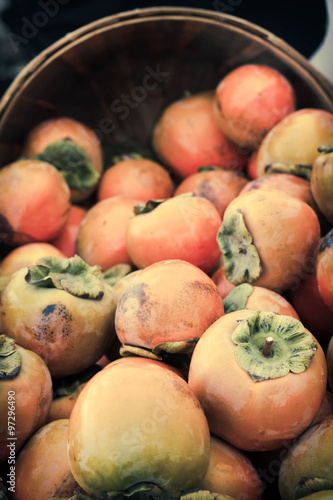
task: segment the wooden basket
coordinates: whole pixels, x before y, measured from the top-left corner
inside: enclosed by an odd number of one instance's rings
[[[103,144],[112,144],[129,138],[149,144],[153,125],[167,104],[184,96],[184,91],[195,92],[214,88],[223,76],[233,68],[245,63],[260,63],[269,65],[281,71],[291,82],[297,94],[297,107],[317,107],[333,112],[333,86],[302,56],[282,40],[256,25],[230,15],[199,9],[164,7],[156,8],[138,9],[103,18],[87,25],[67,35],[42,52],[23,69],[7,90],[0,103],[0,167],[14,161],[20,155],[22,144],[29,130],[42,120],[58,116],[68,116],[86,123],[96,130]]]

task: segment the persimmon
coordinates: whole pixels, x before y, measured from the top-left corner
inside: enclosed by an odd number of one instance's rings
[[[324,153],[317,157],[312,166],[310,182],[313,195],[316,202],[321,211],[331,224],[333,224],[333,145],[329,146],[323,146],[318,148],[319,152]]]
[[[221,298],[224,299],[235,287],[226,277],[224,271],[224,265],[222,265],[213,273],[212,278],[213,281],[216,285],[220,294]]]
[[[71,195],[71,201],[76,202],[81,201],[89,197],[96,188],[103,169],[103,161],[101,144],[95,132],[88,126],[78,121],[68,117],[50,118],[40,123],[30,130],[26,138],[23,148],[22,155],[31,158],[37,158],[52,164],[61,172],[70,187]]]
[[[48,163],[36,160],[18,160],[0,169],[0,240],[9,245],[16,246],[37,241],[49,241],[57,237],[67,221],[70,208],[70,193],[68,185],[55,167]]]
[[[316,274],[318,285],[318,289],[321,297],[330,310],[333,311],[333,228],[324,237],[319,248],[318,256],[317,257]]]
[[[277,292],[281,292],[291,287],[296,277],[301,276],[309,261],[313,261],[320,240],[320,226],[318,218],[315,212],[307,203],[284,192],[274,189],[262,189],[248,192],[240,195],[229,204],[225,212],[223,222],[218,234],[218,241],[223,254],[225,275],[235,285],[246,282],[265,287]]]
[[[327,366],[328,374],[328,382],[330,390],[333,392],[333,336],[332,334],[330,341],[329,341],[326,353]]]
[[[266,134],[283,118],[295,109],[295,93],[291,84],[281,72],[268,66],[256,64],[245,64],[236,68],[222,78],[216,89],[214,101],[214,115],[221,131],[233,142],[243,147],[249,147],[257,149]]]
[[[224,299],[223,303],[226,314],[238,310],[248,309],[252,310],[269,311],[299,319],[299,317],[296,311],[288,301],[281,295],[271,290],[261,286],[254,286],[247,283],[243,283],[234,288]]]
[[[233,498],[245,498],[248,500],[259,500],[263,499],[263,486],[258,473],[251,461],[243,452],[237,449],[225,441],[215,436],[211,436],[210,453],[210,460],[207,472],[199,485],[199,489],[201,489],[216,493],[229,495]]]
[[[253,151],[250,157],[247,165],[246,170],[247,175],[249,178],[254,180],[258,178],[257,171],[257,162],[258,150],[254,150],[256,151]]]
[[[136,207],[135,216],[130,219],[126,229],[126,247],[131,261],[139,268],[144,268],[156,262],[168,259],[180,259],[191,263],[206,272],[210,272],[217,263],[221,253],[216,238],[217,232],[221,224],[221,217],[215,206],[205,198],[188,193],[176,196],[166,200],[152,200],[143,205]]]
[[[312,269],[311,267],[309,274],[304,276],[304,279],[298,280],[295,283],[287,292],[287,298],[297,312],[304,326],[311,331],[320,342],[323,348],[326,346],[332,335],[333,313],[325,303],[322,298],[319,292],[316,272],[312,272],[314,267],[315,271],[315,261]]]
[[[138,357],[127,357],[112,362],[90,380],[81,392],[74,407],[69,421],[68,444],[69,462],[73,475],[82,488],[90,494],[101,499],[114,492],[129,494],[139,491],[148,495],[153,490],[180,496],[180,492],[196,487],[206,472],[209,463],[210,441],[209,429],[205,415],[197,399],[181,376],[165,364],[155,360]]]
[[[50,407],[52,399],[52,381],[50,373],[45,363],[39,355],[16,344],[14,340],[4,335],[0,335],[0,366],[1,370],[0,389],[0,462],[7,458],[11,461],[8,465],[15,465],[15,456],[29,437],[45,423]]]
[[[49,499],[55,496],[60,497],[68,497],[73,496],[75,492],[79,491],[79,486],[72,475],[67,456],[67,451],[68,419],[60,419],[53,422],[47,423],[31,436],[20,452],[16,464],[16,477],[15,492],[12,496],[13,500],[24,500]]]
[[[52,244],[44,242],[35,242],[22,245],[10,251],[0,264],[0,276],[9,276],[23,267],[27,267],[36,263],[39,258],[48,257],[56,257],[65,258],[66,256],[63,252]]]
[[[174,194],[175,196],[186,193],[191,192],[198,196],[201,196],[207,199],[215,206],[222,217],[227,206],[239,193],[244,187],[248,183],[248,179],[241,172],[224,169],[216,167],[203,167],[198,169],[198,171],[184,179],[177,187]]]
[[[317,493],[317,498],[325,498],[325,496],[320,496],[318,492],[330,490],[330,496],[326,496],[326,498],[332,498],[333,474],[333,451],[332,447],[333,431],[333,414],[328,416],[316,425],[312,426],[297,439],[285,457],[280,468],[278,488],[282,500],[293,500],[296,498],[306,498],[306,495]]]
[[[154,127],[152,139],[153,148],[160,159],[173,173],[177,178],[182,179],[196,172],[200,166],[213,165],[233,170],[245,170],[248,154],[238,149],[218,128],[213,112],[214,91],[212,90],[185,97],[173,102],[166,107],[157,121]]]
[[[117,264],[124,263],[132,263],[126,244],[126,233],[127,227],[133,215],[135,206],[143,203],[141,199],[131,197],[115,196],[95,203],[88,211],[80,225],[76,241],[77,253],[90,265],[99,265],[105,271]]]
[[[137,352],[159,360],[159,353],[168,352],[191,352],[195,343],[205,330],[218,318],[223,315],[223,302],[213,281],[202,270],[187,262],[180,260],[166,260],[154,264],[140,271],[126,287],[119,299],[116,312],[115,323],[117,335],[123,346],[123,352]]]
[[[112,339],[112,328],[116,307],[111,286],[102,280],[100,268],[87,265],[79,256],[68,259],[52,257],[40,259],[36,265],[21,269],[11,276],[1,294],[1,330],[23,347],[33,350],[45,361],[53,378],[57,378],[81,372],[95,363],[104,354]]]
[[[257,165],[257,173],[259,177],[272,172],[273,167],[279,171],[283,170],[286,173],[295,173],[310,180],[312,166],[314,162],[318,157],[318,148],[326,143],[333,143],[333,114],[324,110],[312,108],[305,108],[293,112],[282,119],[278,124],[273,127],[263,140],[258,150]]]
[[[87,209],[85,209],[75,205],[72,205],[70,209],[68,218],[66,223],[57,238],[53,239],[51,243],[63,253],[65,257],[73,257],[77,252],[76,246],[76,242],[79,230],[80,225],[82,221],[87,213]]]
[[[106,170],[103,175],[99,184],[97,192],[97,198],[99,201],[110,197],[119,195],[138,198],[145,202],[151,199],[166,199],[172,196],[174,189],[174,184],[167,170],[158,163],[149,159],[143,158],[128,158],[120,161]]]
[[[319,410],[326,391],[327,375],[325,355],[319,343],[298,319],[269,312],[238,310],[221,317],[205,331],[196,344],[190,363],[188,382],[190,387],[198,398],[205,412],[211,432],[241,450],[254,451],[272,450],[280,448],[284,442],[299,436],[311,423]]]
[[[302,178],[291,174],[277,173],[263,176],[249,182],[243,187],[239,194],[241,194],[257,189],[278,189],[292,196],[294,196],[302,200],[307,203],[319,214],[319,211],[316,203],[312,195],[310,182]]]

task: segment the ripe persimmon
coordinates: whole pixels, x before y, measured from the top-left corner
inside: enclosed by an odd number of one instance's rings
[[[319,292],[324,302],[332,312],[333,310],[333,228],[325,236],[320,245],[317,258],[316,273],[318,285]]]
[[[169,174],[166,169],[156,162],[149,159],[141,158],[130,158],[120,161],[106,170],[103,175],[99,184],[97,192],[97,198],[99,201],[109,197],[121,195],[122,196],[138,198],[145,202],[151,199],[166,199],[172,196],[174,189],[174,184]]]
[[[115,323],[117,335],[123,346],[123,351],[136,352],[158,359],[159,352],[179,352],[192,351],[195,343],[205,330],[218,318],[224,314],[223,303],[216,286],[208,275],[192,264],[181,260],[166,260],[148,266],[133,277],[119,298],[116,311]]]
[[[126,246],[130,259],[139,268],[144,268],[156,262],[168,259],[180,259],[191,263],[206,272],[210,272],[217,263],[221,253],[216,238],[217,233],[222,221],[219,213],[215,206],[205,198],[188,193],[165,200],[152,200],[136,208],[136,215],[129,220],[126,231]]]
[[[79,229],[76,242],[77,252],[89,265],[99,265],[105,271],[118,264],[132,263],[132,259],[129,253],[126,243],[126,235],[127,227],[134,213],[134,206],[144,203],[140,199],[131,197],[115,196],[116,197],[107,198],[96,203],[90,208],[81,223]]]
[[[16,246],[36,241],[50,241],[59,235],[67,220],[70,208],[70,192],[69,187],[57,169],[49,163],[36,160],[18,160],[0,169],[0,240],[10,245]]]
[[[97,186],[103,167],[103,161],[101,144],[95,132],[88,126],[78,121],[68,117],[50,118],[40,123],[30,130],[26,138],[23,148],[22,155],[31,158],[37,158],[52,164],[62,173],[67,182],[70,187],[71,193],[71,201],[74,202],[82,201],[90,196]]]
[[[224,299],[235,287],[226,277],[224,271],[224,266],[222,263],[222,266],[218,267],[218,269],[213,273],[212,278],[213,281],[216,285],[220,294],[221,298]]]
[[[65,258],[66,256],[60,249],[56,248],[53,244],[44,242],[35,242],[22,245],[10,251],[0,263],[0,276],[9,276],[23,267],[27,267],[36,263],[38,259],[45,257],[58,257]]]
[[[222,78],[216,89],[214,101],[214,115],[221,131],[233,142],[243,147],[250,147],[257,150],[266,133],[283,118],[295,109],[295,93],[292,86],[282,73],[268,66],[256,64],[245,64],[236,68]]]
[[[222,217],[227,206],[239,193],[247,184],[249,180],[241,172],[215,167],[202,167],[195,173],[185,178],[177,187],[174,194],[175,196],[186,193],[191,192],[198,196],[201,196],[207,199],[215,206]]]
[[[224,270],[227,278],[235,285],[246,282],[265,287],[277,292],[281,292],[289,288],[302,278],[305,269],[315,258],[320,238],[320,227],[317,215],[313,209],[305,202],[284,192],[274,189],[260,189],[241,194],[230,203],[225,212],[221,228],[218,234],[218,238],[224,261]]]
[[[190,363],[188,382],[190,387],[198,398],[205,412],[212,433],[240,449],[250,451],[261,451],[279,449],[284,442],[299,436],[313,421],[320,407],[326,391],[327,375],[325,355],[319,343],[298,319],[269,312],[239,310],[224,315],[212,324],[202,335],[195,346]]]
[[[196,172],[200,166],[213,165],[233,170],[245,170],[248,155],[243,151],[237,148],[220,130],[217,125],[213,112],[213,105],[214,91],[208,91],[189,96],[173,102],[166,107],[154,127],[152,140],[153,148],[160,159],[178,178],[182,179]]]

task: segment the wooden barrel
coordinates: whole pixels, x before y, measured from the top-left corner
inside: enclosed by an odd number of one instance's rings
[[[95,129],[103,144],[112,144],[129,138],[149,144],[153,125],[165,106],[171,102],[184,96],[185,92],[195,92],[214,88],[223,76],[238,65],[246,63],[260,63],[269,65],[279,70],[290,80],[296,92],[298,108],[307,107],[321,108],[333,112],[333,86],[301,55],[281,39],[254,24],[233,16],[201,9],[161,7],[134,10],[103,18],[70,33],[43,51],[24,68],[9,87],[0,103],[0,167],[17,159],[20,154],[23,142],[29,130],[41,121],[52,117],[67,116],[80,120]]]

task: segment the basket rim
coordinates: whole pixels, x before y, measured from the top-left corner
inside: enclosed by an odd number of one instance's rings
[[[103,17],[82,26],[73,31],[68,33],[36,55],[15,77],[3,95],[0,101],[0,122],[11,102],[26,82],[48,59],[53,57],[67,46],[76,43],[81,39],[92,33],[107,27],[121,25],[140,20],[159,19],[171,18],[209,20],[216,21],[223,25],[228,25],[235,28],[244,29],[250,34],[262,39],[284,55],[293,60],[307,73],[314,79],[317,85],[326,93],[328,100],[332,100],[332,110],[333,108],[333,84],[300,53],[281,38],[254,23],[230,14],[223,13],[216,11],[198,8],[178,7],[159,7],[138,8]]]

